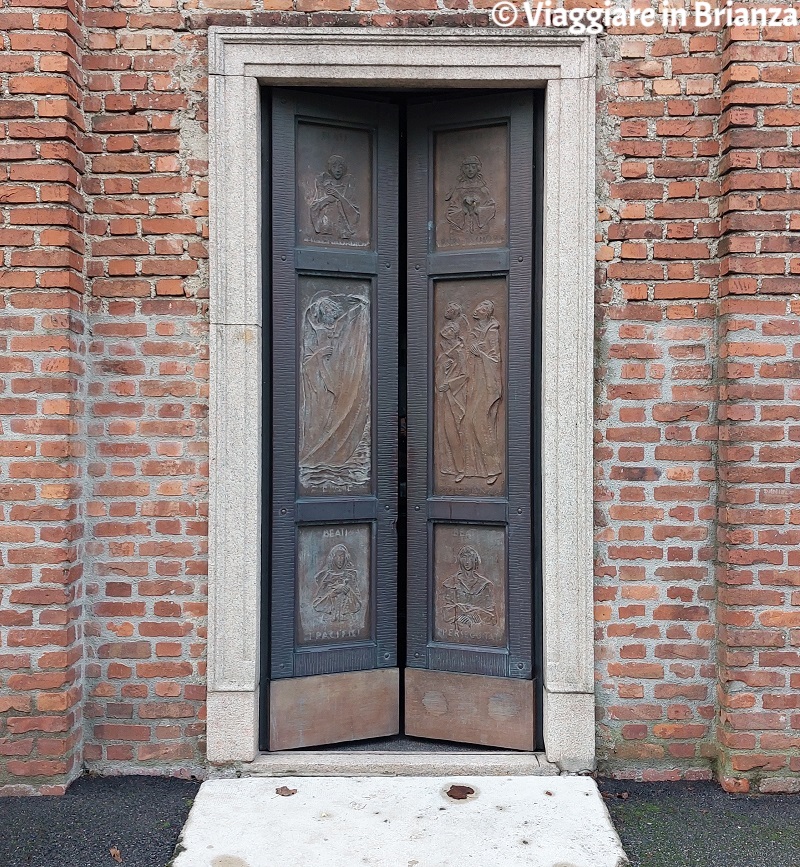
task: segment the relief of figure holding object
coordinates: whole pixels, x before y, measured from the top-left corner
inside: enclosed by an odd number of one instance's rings
[[[315,576],[316,590],[312,605],[313,609],[323,615],[323,619],[335,622],[348,622],[362,609],[362,603],[357,593],[358,575],[346,544],[336,544],[329,553],[324,568]]]
[[[480,573],[481,557],[473,546],[463,546],[458,553],[458,571],[441,583],[443,608],[446,622],[457,638],[461,635],[462,630],[471,630],[475,625],[486,624],[493,625],[497,623],[494,595],[494,583],[488,578]]]
[[[460,483],[466,478],[486,479],[486,485],[493,485],[502,472],[498,427],[500,407],[503,394],[503,381],[500,324],[494,316],[494,303],[487,299],[477,305],[472,315],[474,323],[471,329],[461,306],[454,302],[449,303],[444,314],[447,323],[440,333],[441,341],[435,363],[435,384],[437,391],[437,438],[441,452],[439,470],[442,474],[455,476],[455,482]]]
[[[464,424],[465,474],[486,479],[489,485],[494,483],[502,471],[499,458],[498,435],[498,415],[503,392],[501,361],[500,326],[494,315],[494,303],[490,300],[484,300],[475,309],[472,315],[475,323],[467,339],[467,369],[468,373],[466,409]]]
[[[368,299],[360,295],[321,293],[315,295],[303,314],[301,338],[299,425],[299,459],[301,483],[307,487],[348,488],[369,482],[371,461],[370,390],[370,325]]]
[[[460,174],[454,187],[446,198],[447,206],[446,219],[451,226],[466,233],[475,234],[483,230],[496,215],[496,204],[486,185],[482,172],[482,162],[478,156],[472,154],[462,161]]]
[[[457,321],[449,321],[440,332],[441,342],[435,364],[437,399],[439,403],[437,418],[437,437],[445,446],[445,451],[441,466],[441,472],[462,477],[464,472],[463,450],[460,444],[460,429],[465,415],[466,357],[465,345]]]
[[[310,204],[310,215],[313,228],[318,235],[331,236],[340,240],[347,240],[354,236],[360,217],[360,211],[354,200],[355,193],[353,176],[348,173],[346,161],[341,156],[334,154],[328,159],[327,169],[316,178],[314,196]]]

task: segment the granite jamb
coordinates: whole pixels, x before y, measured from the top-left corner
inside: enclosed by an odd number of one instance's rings
[[[261,515],[261,397],[262,297],[259,88],[262,84],[370,87],[545,87],[542,401],[544,646],[544,736],[546,759],[569,771],[590,770],[595,761],[592,529],[592,444],[595,53],[593,38],[488,29],[389,30],[382,28],[211,28],[209,32],[211,321],[208,758],[212,765],[254,761],[258,757]]]

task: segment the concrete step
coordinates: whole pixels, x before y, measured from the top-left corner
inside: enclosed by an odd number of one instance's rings
[[[201,787],[182,833],[173,867],[464,867],[624,867],[628,862],[594,780],[578,776],[460,776],[281,777],[207,781]]]

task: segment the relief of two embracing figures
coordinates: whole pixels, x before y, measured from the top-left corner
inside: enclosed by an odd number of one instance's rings
[[[488,299],[480,302],[474,309],[471,324],[459,304],[451,301],[444,313],[446,323],[439,333],[440,341],[435,363],[435,383],[437,391],[436,436],[439,452],[439,472],[454,476],[456,484],[467,478],[483,479],[487,485],[493,484],[503,471],[499,441],[499,414],[503,393],[502,356],[500,326],[494,315],[494,303]]]

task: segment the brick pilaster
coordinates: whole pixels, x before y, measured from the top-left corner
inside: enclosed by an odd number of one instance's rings
[[[800,226],[800,108],[800,67],[796,33],[787,28],[733,29],[725,34],[722,80],[722,160],[720,320],[720,465],[718,595],[719,672],[718,676],[720,779],[731,791],[800,791],[800,691],[800,471],[800,245],[797,230]]]
[[[30,792],[59,793],[80,770],[82,757],[82,507],[84,439],[83,411],[85,350],[83,212],[81,10],[70,0],[66,4],[5,2],[0,13],[0,76],[5,94],[0,102],[0,243],[4,264],[0,277],[0,368],[4,381],[0,403],[0,793]]]

